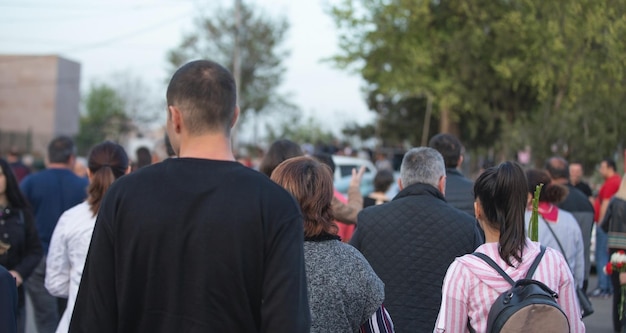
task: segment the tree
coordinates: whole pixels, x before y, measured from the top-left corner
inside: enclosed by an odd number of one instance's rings
[[[626,55],[621,37],[626,31],[626,3],[617,3],[606,0],[572,0],[558,1],[524,0],[502,1],[481,0],[477,1],[369,0],[345,0],[332,8],[331,14],[339,27],[341,52],[333,59],[338,66],[361,73],[369,92],[377,91],[393,101],[426,96],[432,98],[434,117],[440,119],[440,130],[456,132],[470,148],[496,147],[501,158],[509,158],[515,150],[531,144],[537,162],[554,152],[553,147],[567,155],[590,160],[611,152],[624,140],[626,113],[620,110],[626,91]]]
[[[235,7],[224,10],[211,11],[215,14],[209,17],[202,15],[198,16],[195,22],[196,27],[195,31],[184,36],[182,43],[176,48],[169,51],[167,58],[173,70],[193,59],[211,59],[233,70],[234,66],[233,55],[238,47],[241,58],[241,80],[238,84],[240,93],[239,100],[241,114],[240,121],[245,121],[247,114],[252,112],[258,115],[272,108],[293,107],[277,90],[283,78],[285,71],[282,61],[290,53],[280,47],[284,40],[288,27],[287,21],[283,18],[272,19],[267,17],[261,12],[246,4],[241,4],[240,11],[242,27],[237,28]],[[239,46],[234,42],[239,38]]]
[[[114,89],[105,84],[92,83],[89,91],[84,99],[84,108],[80,120],[80,125],[79,132],[76,137],[76,142],[79,154],[85,155],[91,147],[105,140],[110,140],[119,142],[122,138],[131,128],[131,122],[125,111],[125,105],[124,101]]]
[[[329,143],[334,141],[334,136],[330,130],[324,130],[322,125],[312,117],[307,118],[303,118],[297,113],[293,112],[288,114],[281,121],[274,125],[267,125],[268,141],[271,142],[281,139],[287,139],[301,144],[308,143],[314,144],[321,143]]]

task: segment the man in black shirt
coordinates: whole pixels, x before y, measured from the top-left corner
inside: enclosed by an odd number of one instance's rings
[[[167,92],[168,111],[167,131],[177,158],[146,167],[121,178],[112,185],[102,203],[94,231],[70,327],[71,332],[309,332],[310,321],[303,253],[303,221],[297,204],[289,194],[265,176],[236,162],[230,146],[230,130],[239,115],[234,78],[225,68],[211,61],[194,61],[183,66],[172,77]]]
[[[569,179],[571,184],[583,193],[588,198],[592,196],[593,192],[590,186],[585,182],[584,182],[582,178],[584,174],[582,164],[578,163],[570,163],[569,168],[570,177]]]

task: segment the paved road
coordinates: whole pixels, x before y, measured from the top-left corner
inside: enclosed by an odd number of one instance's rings
[[[591,298],[592,304],[593,302],[595,313],[583,319],[586,326],[586,331],[590,333],[613,333],[612,320],[612,298]],[[597,280],[595,275],[592,275],[589,282],[589,290],[593,290],[597,285]]]
[[[611,298],[592,298],[591,300],[594,306],[595,313],[584,319],[584,322],[588,333],[613,333],[612,324],[611,304],[612,300]],[[28,317],[27,322],[26,333],[37,333],[31,314],[33,309],[29,307],[27,310]],[[589,284],[590,291],[591,290],[596,287],[597,283],[596,275],[592,275]]]

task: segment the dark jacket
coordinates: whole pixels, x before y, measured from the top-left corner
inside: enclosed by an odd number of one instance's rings
[[[17,331],[16,315],[17,311],[17,292],[15,280],[11,274],[2,266],[0,264],[0,332],[12,333]]]
[[[450,205],[474,217],[474,203],[473,182],[465,177],[461,172],[454,168],[446,168],[446,178],[445,199]]]
[[[442,282],[448,267],[456,257],[472,252],[483,242],[473,218],[447,204],[441,192],[432,186],[425,184],[414,184],[404,189],[390,202],[383,205],[368,207],[359,214],[357,228],[350,243],[362,252],[376,273],[385,284],[385,305],[393,319],[396,332],[432,332],[440,306]]]
[[[29,209],[23,209],[5,208],[0,213],[0,241],[11,247],[6,251],[0,250],[0,265],[4,267],[8,270],[13,270],[19,273],[25,282],[39,263],[43,255],[43,252],[33,217]],[[19,307],[25,306],[25,297],[22,285],[18,289]]]
[[[602,229],[608,233],[608,247],[612,249],[621,249],[626,250],[626,201],[617,197],[613,197],[610,202],[603,220],[601,224]]]

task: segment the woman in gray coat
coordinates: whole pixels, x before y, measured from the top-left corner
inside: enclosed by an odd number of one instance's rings
[[[384,298],[384,285],[360,252],[348,244],[342,243],[337,235],[337,227],[333,222],[331,207],[333,195],[333,178],[329,167],[313,159],[306,157],[296,157],[284,161],[273,171],[271,178],[293,195],[300,206],[304,217],[304,249],[309,301],[311,312],[311,332],[393,332],[393,325],[388,314],[382,305]]]

